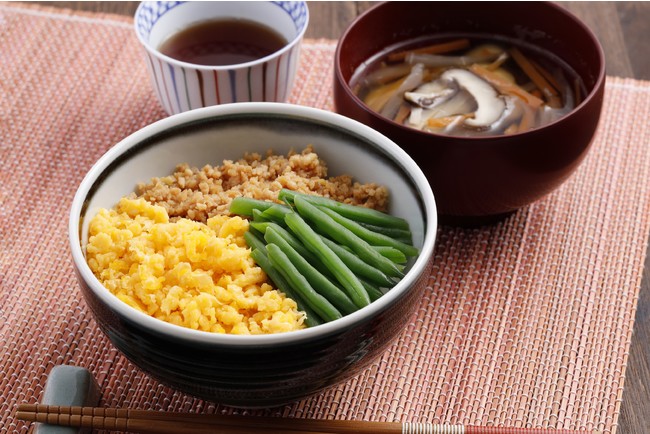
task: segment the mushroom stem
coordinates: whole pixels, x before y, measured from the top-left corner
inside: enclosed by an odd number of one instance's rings
[[[505,52],[501,47],[487,44],[477,47],[466,55],[460,56],[453,56],[430,54],[426,54],[413,52],[406,55],[405,62],[412,64],[421,63],[427,67],[465,67],[476,63],[491,62],[495,60]]]
[[[404,93],[407,91],[415,88],[421,84],[423,80],[424,70],[424,66],[421,64],[415,64],[410,73],[384,106],[380,114],[391,119],[394,119],[404,98]]]

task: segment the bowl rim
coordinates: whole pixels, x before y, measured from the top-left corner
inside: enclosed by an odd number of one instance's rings
[[[457,138],[462,139],[464,143],[482,142],[482,144],[493,143],[499,143],[501,138],[506,137],[502,135],[484,136],[472,136],[462,137],[446,134],[421,131],[401,124],[382,116],[371,109],[352,91],[348,81],[344,79],[341,69],[341,55],[342,45],[357,24],[381,8],[392,2],[384,1],[373,6],[354,19],[343,32],[337,43],[334,56],[334,67],[335,87],[338,83],[347,96],[362,110],[376,120],[408,133],[423,137],[452,139]],[[546,6],[571,19],[588,37],[593,43],[599,59],[599,65],[597,77],[591,90],[578,106],[574,107],[570,112],[551,122],[542,126],[524,131],[511,134],[507,137],[512,138],[530,135],[574,117],[595,98],[599,98],[604,89],[606,77],[606,61],[603,47],[593,31],[581,20],[574,14],[561,6],[548,1],[540,1],[538,5]],[[508,3],[498,1],[487,3],[491,6]],[[432,145],[436,142],[432,140]]]
[[[438,228],[438,216],[433,192],[423,172],[407,153],[385,136],[361,123],[333,112],[309,107],[284,103],[264,102],[242,102],[201,108],[173,115],[159,120],[136,131],[113,146],[91,167],[81,182],[74,196],[70,209],[68,228],[69,242],[73,261],[78,274],[78,279],[82,279],[94,295],[120,317],[138,325],[151,332],[194,343],[233,346],[267,346],[298,343],[342,332],[366,321],[389,307],[391,303],[403,297],[426,269],[432,256]],[[353,313],[331,322],[314,327],[283,333],[259,335],[233,335],[205,332],[171,324],[138,311],[121,301],[102,285],[89,268],[81,245],[80,228],[86,198],[94,183],[111,164],[133,146],[152,136],[169,128],[203,119],[251,113],[263,115],[281,115],[317,121],[360,136],[371,142],[395,162],[409,172],[409,177],[419,194],[423,207],[425,231],[420,253],[406,276],[380,299]]]
[[[296,3],[304,6],[305,12],[305,21],[301,28],[299,28],[294,37],[290,40],[280,49],[263,57],[251,61],[224,65],[205,65],[187,62],[179,60],[162,53],[158,48],[150,44],[140,32],[137,19],[147,5],[148,1],[142,1],[138,6],[134,15],[134,27],[137,38],[141,45],[148,53],[162,61],[178,67],[203,71],[222,71],[246,69],[263,64],[271,60],[279,57],[291,50],[301,42],[308,28],[310,17],[308,5],[306,1],[290,1],[287,3]],[[180,6],[187,3],[192,3],[189,1],[181,1],[175,6]],[[266,2],[270,4],[276,2]]]

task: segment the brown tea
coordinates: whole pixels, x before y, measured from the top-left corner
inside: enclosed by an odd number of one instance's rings
[[[287,44],[287,40],[276,31],[265,25],[247,19],[226,18],[228,19],[217,19],[200,22],[176,33],[165,40],[159,47],[159,51],[168,56],[187,63],[211,66],[230,65],[249,62],[269,55],[279,50]]]

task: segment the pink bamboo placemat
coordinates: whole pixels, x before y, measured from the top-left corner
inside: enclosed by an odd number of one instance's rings
[[[301,402],[255,413],[301,417],[518,426],[616,431],[628,353],[650,221],[650,82],[608,77],[603,119],[592,150],[575,175],[557,191],[499,224],[482,229],[441,228],[428,292],[405,333],[375,364],[354,379]],[[0,299],[0,433],[27,432],[30,426],[12,417],[16,403],[38,402],[48,373],[55,364],[73,364],[91,369],[103,392],[102,405],[148,409],[208,412],[241,412],[175,392],[146,377],[117,352],[98,329],[78,291],[67,247],[67,216],[73,193],[90,166],[112,145],[139,128],[164,116],[151,90],[130,19],[0,3]],[[335,41],[311,40],[305,42],[293,103],[331,109],[332,63]]]

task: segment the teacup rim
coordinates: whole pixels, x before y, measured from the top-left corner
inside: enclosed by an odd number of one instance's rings
[[[310,18],[308,5],[306,1],[296,1],[293,3],[299,3],[305,6],[305,21],[303,25],[292,39],[280,49],[266,56],[247,62],[225,65],[204,65],[181,61],[172,57],[165,55],[147,41],[139,30],[137,19],[143,8],[146,6],[147,2],[143,1],[138,6],[134,15],[133,25],[137,37],[140,43],[148,53],[165,62],[173,65],[177,67],[186,68],[203,71],[227,71],[247,69],[259,65],[263,64],[274,58],[279,57],[291,50],[301,42],[308,27]],[[182,0],[179,4],[189,3]]]

